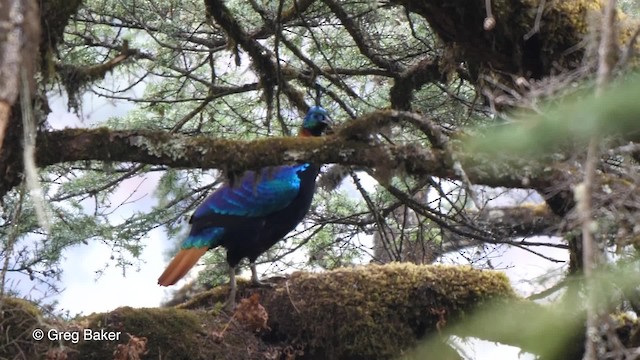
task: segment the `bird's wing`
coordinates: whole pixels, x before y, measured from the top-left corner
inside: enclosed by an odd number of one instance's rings
[[[265,225],[263,217],[286,207],[295,199],[299,192],[301,179],[298,173],[308,168],[307,164],[266,168],[257,173],[253,172],[247,172],[236,186],[226,185],[218,189],[206,198],[193,214],[191,220],[192,228],[190,233],[183,243],[181,251],[177,254],[157,281],[162,286],[173,285],[189,271],[203,254],[220,240],[228,227],[238,227],[255,228],[254,231],[260,231],[260,227]]]
[[[241,226],[245,224],[254,222],[257,218],[265,216],[282,209],[289,205],[299,193],[301,179],[298,174],[308,168],[309,164],[299,164],[301,165],[272,167],[263,169],[258,173],[250,171],[245,174],[235,186],[226,185],[218,189],[206,198],[203,202],[195,211],[190,221],[194,227],[200,228],[218,226]]]

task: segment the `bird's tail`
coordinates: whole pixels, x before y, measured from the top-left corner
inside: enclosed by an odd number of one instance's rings
[[[193,248],[183,249],[175,256],[166,269],[158,279],[158,284],[164,286],[169,286],[174,284],[187,274],[187,272],[194,266],[201,256],[205,254],[209,247],[191,247]]]

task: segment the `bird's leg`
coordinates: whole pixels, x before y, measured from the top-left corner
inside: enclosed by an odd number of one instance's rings
[[[258,287],[273,287],[273,285],[272,284],[263,282],[259,280],[257,271],[255,261],[251,261],[250,264],[250,268],[252,273],[251,280],[253,286]]]
[[[254,261],[253,261],[251,262],[250,263],[250,267],[252,275],[251,278],[252,284],[258,286],[263,284],[259,281],[256,265]]]
[[[236,291],[237,287],[235,275],[235,267],[230,266],[229,269],[230,283],[229,281],[230,290],[228,299],[226,303],[225,308],[227,311],[232,311],[235,306]]]

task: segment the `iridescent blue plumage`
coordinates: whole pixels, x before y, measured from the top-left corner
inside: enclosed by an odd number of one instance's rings
[[[173,284],[183,277],[204,253],[209,249],[221,246],[227,248],[227,261],[230,267],[231,286],[230,303],[235,300],[235,277],[233,269],[244,257],[248,258],[252,266],[252,280],[258,283],[255,265],[256,258],[267,250],[297,226],[309,210],[315,187],[315,180],[320,168],[318,164],[298,164],[263,168],[258,171],[247,171],[234,185],[226,184],[217,189],[200,204],[191,218],[191,231],[183,243],[182,248],[158,280],[159,284],[166,286]],[[321,136],[331,123],[326,110],[318,106],[314,106],[307,112],[299,136]]]
[[[317,129],[321,131],[325,129],[322,127],[322,123],[326,124],[327,119],[329,119],[328,113],[325,109],[321,107],[316,105],[311,107],[308,112],[303,121],[303,129]],[[319,134],[313,136],[318,136],[322,134],[318,133]]]
[[[183,249],[196,248],[200,248],[204,247],[209,248],[216,246],[214,244],[220,245],[218,243],[223,236],[225,231],[224,227],[209,227],[211,228],[206,228],[196,233],[192,233],[186,238],[181,247]]]
[[[253,171],[247,171],[236,186],[224,185],[206,198],[203,202],[195,211],[190,221],[193,225],[203,222],[210,226],[217,222],[212,218],[217,217],[220,225],[228,225],[252,218],[263,217],[289,206],[299,193],[301,182],[300,173],[309,168],[310,164],[298,164],[300,165],[272,167],[262,169],[259,175]],[[192,231],[182,245],[183,249],[206,246],[210,248],[222,245],[220,241],[225,232],[223,227],[193,227],[196,231]]]
[[[250,217],[263,216],[289,205],[298,193],[300,186],[300,178],[297,174],[308,168],[310,164],[302,164],[293,166],[284,166],[262,169],[258,177],[254,171],[247,171],[237,186],[224,186],[209,196],[196,210],[193,215],[195,219],[208,216],[212,213],[224,215],[246,216]]]

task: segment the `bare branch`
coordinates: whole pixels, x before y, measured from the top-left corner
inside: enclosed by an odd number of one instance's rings
[[[599,152],[600,134],[593,134],[589,142],[583,182],[576,187],[575,192],[578,213],[580,217],[582,236],[582,255],[587,295],[587,322],[585,338],[585,349],[584,360],[597,360],[602,344],[599,328],[602,323],[602,313],[596,293],[598,289],[596,285],[595,273],[602,261],[606,261],[603,252],[604,245],[598,243],[595,233],[593,215],[592,202]],[[615,63],[614,57],[617,51],[615,19],[616,15],[616,0],[608,0],[604,8],[601,29],[601,37],[599,47],[599,51],[596,95],[602,95],[609,83],[611,78],[612,68]]]
[[[261,84],[262,88],[265,92],[265,99],[267,103],[267,108],[270,109],[274,94],[273,89],[277,84],[292,103],[302,111],[307,111],[306,106],[302,99],[304,96],[294,89],[285,81],[278,83],[278,69],[271,57],[271,52],[246,33],[226,6],[224,2],[220,0],[206,0],[205,3],[210,14],[222,28],[224,28],[228,37],[243,48],[249,55],[253,59],[253,63],[261,79]]]
[[[431,82],[446,82],[446,73],[442,71],[439,57],[426,57],[416,64],[407,69],[401,73],[394,80],[394,84],[390,91],[390,99],[392,108],[400,110],[411,110],[412,92],[418,90],[424,85]]]
[[[371,60],[371,62],[380,67],[387,70],[392,73],[399,73],[404,70],[404,66],[398,62],[387,59],[372,50],[372,42],[366,37],[365,33],[356,23],[347,12],[343,9],[342,5],[333,0],[324,0],[324,3],[329,7],[352,37],[361,53]]]

